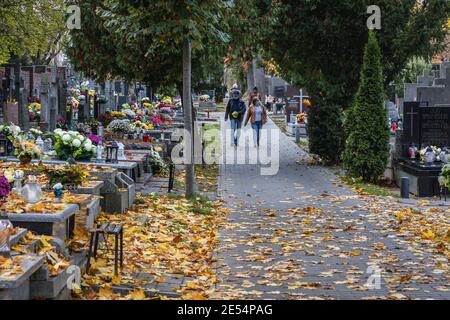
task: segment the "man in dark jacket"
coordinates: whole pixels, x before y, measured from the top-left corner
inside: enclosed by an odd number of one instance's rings
[[[230,99],[228,103],[226,108],[225,121],[229,121],[227,120],[230,119],[232,134],[231,143],[236,147],[238,146],[238,142],[240,133],[240,131],[246,110],[246,106],[244,102],[241,97],[241,93],[239,90],[237,85],[234,85],[230,95]]]

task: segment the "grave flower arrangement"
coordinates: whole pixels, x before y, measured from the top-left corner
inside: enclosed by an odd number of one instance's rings
[[[64,117],[60,116],[59,116],[56,124],[56,128],[63,129],[63,130],[67,129],[67,123]]]
[[[91,140],[93,145],[98,146],[102,140],[99,136],[92,134],[90,134],[86,137]]]
[[[43,133],[41,130],[35,128],[31,128],[29,131],[31,135],[32,135],[34,139],[36,139],[44,134]]]
[[[0,199],[4,199],[7,198],[12,189],[9,181],[5,176],[1,175],[0,178]]]
[[[28,106],[30,121],[38,121],[40,120],[41,104],[35,102],[33,103],[32,103]]]
[[[54,139],[55,141],[54,146],[57,156],[60,160],[66,160],[72,157],[75,160],[83,160],[87,161],[96,155],[97,149],[90,139],[82,135],[78,132],[74,131],[69,131],[67,132],[57,128],[54,132]]]
[[[109,102],[107,101],[109,101],[107,97],[103,95],[101,95],[98,99],[98,103],[101,104],[105,104]]]
[[[143,105],[143,107],[147,109],[152,110],[154,109],[154,106],[149,102],[144,102]]]
[[[133,110],[129,109],[125,109],[121,111],[123,112],[121,113],[125,114],[125,116],[129,119],[134,119],[136,117],[136,113]]]
[[[132,132],[133,131],[129,120],[114,120],[108,125],[107,130],[109,132],[113,134],[127,134]]]
[[[97,132],[98,129],[101,124],[100,122],[92,118],[84,123],[88,126],[89,126],[90,130],[89,129],[88,133],[93,133]]]
[[[11,123],[10,125],[6,125],[4,124],[0,125],[0,134],[5,136],[12,142],[14,142],[21,134],[22,136],[22,129],[19,127]]]
[[[69,97],[68,100],[67,111],[71,111],[72,109],[73,113],[75,113],[79,111],[79,106],[80,102],[74,97]],[[84,96],[83,97],[84,99]]]
[[[89,123],[77,123],[76,126],[76,130],[83,135],[87,135],[91,133],[92,133],[91,127]]]
[[[173,101],[171,97],[167,96],[166,96],[162,99],[162,103],[168,105],[172,105],[173,103]]]
[[[200,101],[203,102],[208,102],[210,100],[210,96],[206,94],[207,95],[201,95],[199,98]]]
[[[114,119],[114,118],[111,113],[103,113],[98,116],[97,121],[101,123],[103,127],[107,127]]]
[[[446,190],[450,190],[450,165],[448,164],[444,166],[439,177],[439,182],[441,186],[442,187],[448,189]]]
[[[297,123],[300,124],[305,124],[307,120],[307,114],[302,112],[303,113],[299,113],[296,115]]]
[[[120,112],[114,111],[112,113],[111,111],[111,116],[114,118],[122,119],[126,118],[126,114],[124,112]]]
[[[63,185],[74,185],[79,186],[86,182],[91,175],[82,167],[78,165],[66,165],[64,166],[58,166],[54,167],[50,166],[42,166],[40,169],[40,173],[46,175],[49,181],[49,185],[52,186],[59,183]]]
[[[132,129],[138,129],[138,128],[146,130],[151,130],[153,129],[153,125],[151,124],[146,124],[138,120],[131,124]]]
[[[15,152],[19,160],[22,165],[29,164],[32,160],[33,159],[39,159],[42,155],[40,148],[36,145],[35,141],[31,140],[27,140],[24,136],[20,136],[16,138],[14,142]]]
[[[429,146],[425,148],[424,148],[419,151],[420,158],[422,162],[432,163],[439,159],[439,157],[442,151],[441,149],[435,146]]]
[[[168,172],[168,167],[164,160],[163,160],[158,152],[153,150],[151,154],[150,153],[149,162],[151,166],[152,170],[152,172],[156,175],[166,175]]]

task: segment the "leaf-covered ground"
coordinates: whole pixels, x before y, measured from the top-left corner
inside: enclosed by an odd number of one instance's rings
[[[201,299],[208,298],[209,291],[217,281],[213,261],[213,250],[217,242],[217,231],[227,210],[221,209],[220,202],[208,202],[201,199],[190,201],[174,196],[147,196],[138,198],[137,204],[134,208],[123,215],[105,215],[98,222],[124,223],[124,267],[122,276],[114,276],[113,263],[113,252],[102,253],[97,260],[93,262],[88,275],[83,276],[82,290],[78,290],[78,298],[85,299],[135,299],[150,295],[154,292],[162,295],[166,292],[170,294],[178,293],[183,298],[190,298]],[[112,289],[115,287],[131,287],[131,292],[124,297]],[[79,241],[84,236],[83,243],[87,241],[87,235],[78,234]],[[172,286],[165,286],[169,281]],[[110,250],[112,245],[110,238]]]
[[[450,299],[450,281],[449,256],[450,242],[449,207],[433,207],[431,203],[424,201],[414,205],[403,205],[396,198],[370,196],[355,191],[343,184],[332,169],[309,165],[309,157],[288,138],[281,133],[280,146],[279,172],[273,176],[261,176],[260,165],[226,165],[221,170],[222,176],[219,192],[231,212],[220,233],[218,255],[218,285],[214,297],[225,299],[377,299]],[[380,273],[380,287],[375,286],[378,275]],[[270,121],[268,128],[277,128]]]

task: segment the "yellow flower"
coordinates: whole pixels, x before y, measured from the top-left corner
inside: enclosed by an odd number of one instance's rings
[[[112,113],[111,111],[111,115],[114,117],[116,117],[123,118],[127,116],[122,112],[113,111]]]
[[[89,96],[94,97],[95,95],[95,90],[89,90]]]

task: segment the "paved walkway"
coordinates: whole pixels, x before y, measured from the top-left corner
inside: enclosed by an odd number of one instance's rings
[[[394,230],[392,216],[394,210],[401,209],[401,205],[384,199],[367,198],[356,195],[351,189],[342,185],[331,169],[308,165],[308,156],[270,121],[266,128],[278,131],[280,136],[280,170],[275,176],[264,176],[260,174],[261,165],[226,164],[221,166],[221,176],[219,182],[219,192],[232,212],[229,216],[229,221],[220,233],[220,244],[217,255],[218,267],[217,298],[284,299],[390,299],[427,298],[450,299],[450,276],[447,257],[433,253],[426,245],[413,243]],[[375,274],[371,279],[376,281],[377,267],[381,270],[380,289],[369,290],[365,285],[371,275],[366,273],[369,266],[374,266]],[[242,146],[236,150],[227,143],[225,150],[227,154],[242,153],[246,150]],[[256,149],[251,147],[250,154],[255,155]],[[222,128],[229,128],[228,124],[222,123]]]

